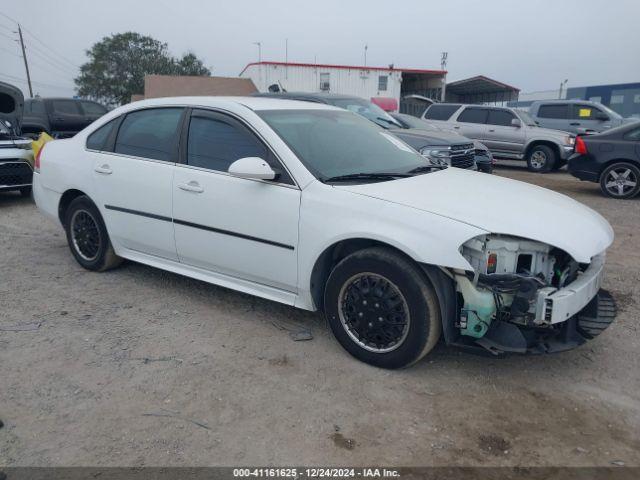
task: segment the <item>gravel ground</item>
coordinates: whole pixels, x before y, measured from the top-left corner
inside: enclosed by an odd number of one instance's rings
[[[130,262],[111,272],[96,274],[82,270],[71,257],[61,228],[42,219],[31,201],[9,193],[0,194],[0,420],[0,466],[93,466],[322,464],[431,466],[436,465],[640,465],[640,376],[638,320],[640,291],[640,200],[616,201],[602,197],[596,185],[580,182],[564,172],[538,176],[519,168],[501,167],[496,174],[545,186],[576,198],[602,213],[615,228],[616,241],[609,251],[605,285],[615,296],[620,310],[617,322],[596,340],[576,350],[555,355],[498,359],[471,355],[441,346],[418,365],[402,371],[382,371],[354,360],[339,347],[319,316]],[[308,327],[315,337],[310,341],[293,341],[289,333]]]

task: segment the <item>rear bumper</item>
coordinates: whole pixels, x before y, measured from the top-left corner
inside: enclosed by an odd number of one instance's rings
[[[33,173],[33,196],[38,209],[49,218],[60,225],[60,220],[58,216],[58,207],[60,203],[61,194],[43,186],[40,180],[40,173]]]
[[[568,171],[575,177],[584,181],[599,182],[599,178],[600,166],[595,161],[591,155],[586,155],[575,153],[568,158]]]

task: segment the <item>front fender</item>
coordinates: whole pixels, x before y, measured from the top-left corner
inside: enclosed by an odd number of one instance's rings
[[[315,263],[326,250],[341,241],[352,239],[373,240],[393,247],[401,251],[419,263],[455,269],[472,270],[471,266],[459,251],[460,245],[469,239],[489,232],[476,227],[442,216],[378,199],[359,195],[315,182],[303,192],[301,204],[298,262],[298,284],[299,300],[295,306],[315,310],[310,291],[311,277]]]

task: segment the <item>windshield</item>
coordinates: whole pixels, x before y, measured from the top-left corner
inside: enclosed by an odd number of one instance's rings
[[[268,110],[256,112],[282,139],[296,154],[306,167],[320,180],[346,175],[382,173],[405,173],[431,165],[427,160],[399,139],[368,121],[352,113],[334,110]]]
[[[520,117],[520,118],[526,125],[531,126],[537,126],[536,122],[527,112],[523,111],[519,111],[517,112]]]
[[[348,110],[364,117],[387,129],[391,127],[401,127],[401,125],[392,117],[381,108],[371,102],[355,98],[348,98],[344,99],[331,99],[329,100],[332,105]]]
[[[605,105],[601,104],[598,104],[598,108],[599,108],[603,110],[611,117],[615,119],[622,119],[623,117],[618,113],[611,109]]]

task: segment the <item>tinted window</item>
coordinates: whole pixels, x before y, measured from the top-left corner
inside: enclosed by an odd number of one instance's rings
[[[52,106],[54,113],[71,114],[81,114],[77,101],[71,100],[52,100]]]
[[[566,104],[549,104],[545,105],[540,105],[537,116],[541,118],[560,119],[569,119],[569,106]]]
[[[455,111],[457,111],[460,105],[443,105],[433,104],[426,110],[424,118],[434,120],[448,120],[452,116]]]
[[[249,157],[259,157],[266,160],[267,154],[266,148],[255,136],[245,129],[232,121],[228,122],[218,116],[203,116],[193,115],[190,122],[187,149],[187,163],[194,166],[226,172],[231,164],[240,158]]]
[[[492,125],[503,126],[511,126],[511,122],[515,117],[511,112],[504,110],[490,110],[487,123]]]
[[[34,115],[44,115],[45,113],[44,103],[42,101],[30,100],[26,100],[24,106],[25,104],[25,112],[28,112]]]
[[[386,91],[387,90],[388,80],[388,76],[384,75],[386,76],[379,76],[378,81],[378,90],[382,91]]]
[[[487,119],[488,110],[481,108],[467,108],[458,116],[457,121],[460,122],[469,123],[484,124]]]
[[[114,119],[98,129],[90,135],[87,139],[86,148],[94,150],[103,150],[106,142],[113,129],[116,124],[118,119]]]
[[[83,110],[84,110],[85,114],[94,116],[97,115],[103,115],[107,113],[107,109],[101,105],[97,103],[93,102],[81,102]]]
[[[173,161],[173,155],[178,128],[183,108],[163,108],[161,109],[151,109],[138,111],[127,114],[119,129],[114,152],[164,161]]]

